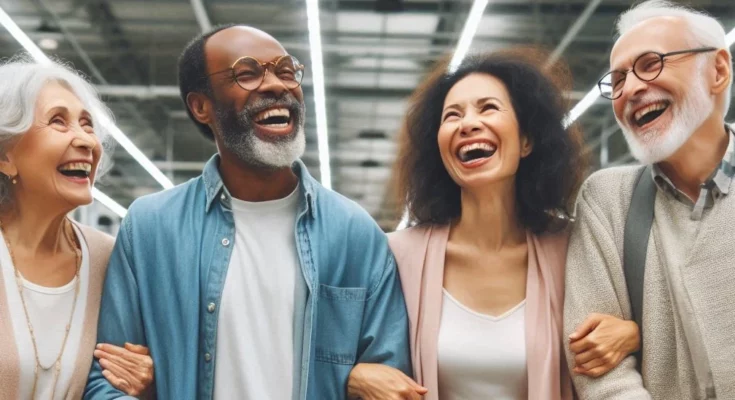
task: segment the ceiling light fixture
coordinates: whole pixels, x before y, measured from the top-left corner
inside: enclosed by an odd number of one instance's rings
[[[58,41],[54,39],[50,38],[43,38],[39,40],[39,47],[43,49],[50,50],[56,50],[58,47]]]
[[[449,65],[449,72],[451,73],[457,70],[463,60],[468,52],[488,2],[488,0],[474,0],[453,56]]]
[[[324,80],[324,73],[321,42],[321,38],[319,14],[319,0],[306,0],[308,29],[309,33],[310,53],[316,117],[318,148],[321,183],[326,189],[331,189],[331,174],[326,107],[326,100]]]

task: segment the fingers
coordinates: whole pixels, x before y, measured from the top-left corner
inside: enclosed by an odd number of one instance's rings
[[[569,344],[570,351],[577,354],[584,352],[595,347],[595,345],[589,337],[585,336],[584,338],[580,339]]]
[[[123,379],[118,377],[113,373],[109,370],[102,370],[102,375],[109,381],[112,386],[121,391],[126,392],[130,389],[130,384]]]
[[[100,364],[104,370],[108,370],[113,373],[116,377],[120,378],[128,383],[128,389],[138,382],[125,368],[103,358],[104,359],[100,359]]]
[[[127,353],[128,353],[125,348],[110,344],[103,343],[97,345],[95,349],[103,351],[107,353],[119,356],[123,356]]]
[[[137,363],[131,361],[125,358],[105,352],[101,350],[94,350],[93,355],[100,360],[104,359],[108,361],[112,362],[127,370],[134,370],[138,368]]]
[[[590,361],[585,363],[578,363],[574,369],[575,374],[576,373],[583,373],[593,369],[601,366],[605,364],[604,363],[603,359],[599,358],[595,358]]]
[[[402,374],[404,379],[414,391],[420,395],[423,395],[427,393],[428,389],[422,386],[417,383],[412,379],[404,374]]]
[[[412,392],[411,392],[406,396],[404,396],[404,399],[409,400],[421,400],[422,396],[416,392],[414,391]]]
[[[145,346],[128,343],[125,343],[124,348],[131,352],[142,355],[150,355],[149,349]]]
[[[576,366],[580,366],[589,362],[595,359],[599,358],[604,360],[603,355],[604,357],[605,353],[601,353],[596,349],[591,349],[578,354],[574,358]]]
[[[580,373],[582,374],[593,378],[597,378],[605,374],[614,368],[614,366],[606,364],[601,366],[597,367],[585,372]]]
[[[575,341],[580,339],[588,335],[600,323],[601,319],[599,314],[593,313],[588,316],[577,328],[569,337],[570,341]]]

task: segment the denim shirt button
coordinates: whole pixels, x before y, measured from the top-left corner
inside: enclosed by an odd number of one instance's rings
[[[231,241],[227,238],[223,238],[221,242],[223,246],[227,247],[228,245],[229,247],[230,242]]]
[[[212,313],[214,312],[216,307],[215,303],[211,302],[213,303],[209,303],[207,307],[207,311],[210,313]]]
[[[205,353],[204,358],[207,363],[211,361],[211,357],[212,358],[210,353]]]

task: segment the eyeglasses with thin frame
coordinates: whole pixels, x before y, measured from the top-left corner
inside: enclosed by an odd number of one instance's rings
[[[714,47],[704,47],[692,49],[683,50],[666,53],[660,53],[651,51],[644,53],[637,57],[633,64],[632,68],[625,70],[613,70],[604,75],[598,82],[598,87],[602,96],[610,100],[614,100],[620,97],[622,94],[626,78],[629,72],[632,72],[639,80],[647,82],[655,80],[661,73],[664,67],[664,60],[668,57],[685,54],[695,54],[709,52],[719,50]]]
[[[237,83],[241,88],[247,91],[252,91],[257,89],[262,83],[269,70],[276,77],[283,83],[286,88],[293,89],[299,87],[303,78],[305,67],[294,56],[288,55],[284,55],[273,61],[267,62],[263,62],[251,56],[245,56],[238,59],[234,62],[230,68],[207,75],[210,76],[226,73],[231,73],[233,81]]]

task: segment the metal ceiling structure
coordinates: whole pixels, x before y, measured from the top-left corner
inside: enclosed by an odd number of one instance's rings
[[[270,33],[310,69],[303,82],[307,103],[307,148],[304,160],[313,175],[320,179],[320,149],[314,103],[315,87],[311,73],[312,57],[307,10],[307,0],[0,0],[0,6],[12,19],[48,56],[64,60],[88,75],[116,116],[116,125],[172,183],[181,183],[199,174],[205,161],[216,151],[213,144],[202,136],[188,119],[176,85],[176,63],[181,50],[192,37],[214,25],[229,23],[249,24]],[[408,97],[435,60],[454,52],[472,4],[472,0],[321,0],[318,4],[326,120],[324,141],[328,141],[332,188],[353,199],[369,211],[385,230],[392,230],[400,216],[387,189],[396,152],[396,137]],[[615,18],[634,2],[619,0],[489,0],[471,45],[471,51],[500,49],[520,45],[540,45],[552,51],[551,63],[559,56],[568,62],[575,78],[575,89],[567,95],[576,102],[584,97],[607,67]],[[606,101],[599,99],[579,117],[596,168],[633,162]],[[125,207],[140,196],[162,189],[161,179],[156,180],[122,146],[116,146],[113,169],[98,183],[98,188]],[[735,2],[731,0],[690,1],[685,2],[718,17],[727,30],[735,28]],[[0,30],[0,57],[8,58],[24,49],[6,30]]]

